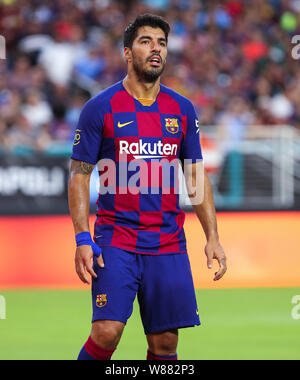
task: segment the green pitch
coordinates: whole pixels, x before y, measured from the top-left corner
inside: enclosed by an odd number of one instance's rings
[[[197,297],[202,326],[179,330],[180,343],[178,349],[178,359],[300,359],[300,319],[294,320],[291,315],[293,306],[292,297],[300,294],[300,288],[270,289],[197,290]],[[88,291],[36,291],[0,291],[0,295],[4,296],[6,301],[6,320],[0,320],[0,359],[75,359],[89,334],[91,313],[90,295]],[[139,316],[138,305],[135,304],[134,312],[126,327],[121,341],[113,359],[145,359],[147,346]]]

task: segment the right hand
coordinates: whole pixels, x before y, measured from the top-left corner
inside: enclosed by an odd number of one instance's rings
[[[83,245],[76,248],[75,261],[75,265],[77,274],[82,282],[87,284],[91,284],[90,283],[87,272],[88,273],[94,278],[98,278],[94,270],[93,269],[93,251],[91,246],[89,245]],[[103,263],[102,253],[97,259],[98,264],[102,269],[104,266],[104,261]]]
[[[223,249],[218,239],[211,239],[213,240],[208,240],[208,241],[205,247],[205,253],[207,257],[207,265],[210,270],[213,266],[213,260],[217,260],[219,264],[219,269],[215,274],[214,281],[218,281],[219,280],[223,277],[227,270],[226,257]]]

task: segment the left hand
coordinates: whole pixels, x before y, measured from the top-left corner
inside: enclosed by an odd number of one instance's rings
[[[214,259],[218,261],[219,265],[219,270],[215,274],[214,281],[218,281],[219,280],[223,277],[227,270],[226,258],[225,253],[221,245],[217,239],[212,239],[207,241],[207,243],[205,247],[205,253],[207,257],[207,265],[210,270],[213,266],[213,261]]]

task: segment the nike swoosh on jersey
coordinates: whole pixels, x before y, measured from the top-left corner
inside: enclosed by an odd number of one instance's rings
[[[134,122],[135,121],[131,121],[126,123],[120,124],[122,123],[118,122],[118,127],[121,128]]]

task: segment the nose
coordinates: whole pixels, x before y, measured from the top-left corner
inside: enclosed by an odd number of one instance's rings
[[[161,47],[158,41],[153,40],[152,43],[151,50],[156,52],[160,52],[161,51]]]

